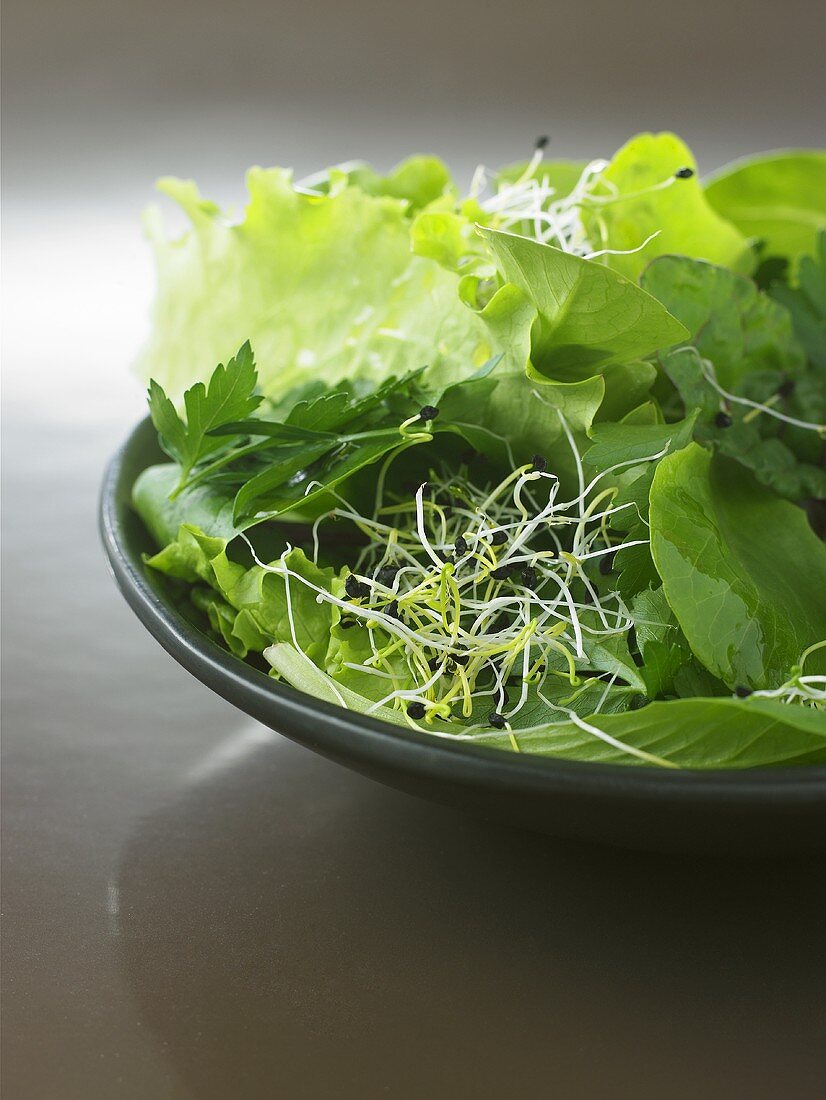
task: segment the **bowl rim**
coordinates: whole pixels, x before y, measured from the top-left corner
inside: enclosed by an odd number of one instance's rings
[[[143,563],[130,547],[121,511],[128,506],[124,481],[127,462],[152,430],[148,416],[135,426],[107,464],[100,491],[98,516],[101,539],[111,573],[131,609],[164,649],[201,682],[260,722],[269,722],[276,731],[321,753],[430,775],[464,784],[547,792],[577,789],[595,795],[609,793],[631,795],[637,800],[698,800],[729,804],[821,802],[826,794],[826,765],[805,765],[747,769],[670,769],[558,759],[529,753],[505,753],[501,749],[430,735],[336,706],[273,679],[231,654],[163,601],[148,581]],[[309,732],[307,719],[321,720]]]

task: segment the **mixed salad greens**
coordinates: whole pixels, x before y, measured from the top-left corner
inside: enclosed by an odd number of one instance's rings
[[[495,172],[480,168],[464,196],[438,159],[415,156],[384,177],[362,163],[344,164],[297,183],[286,170],[250,170],[245,216],[234,223],[186,181],[166,179],[159,185],[192,220],[184,236],[168,241],[155,210],[148,217],[159,277],[154,332],[139,364],[161,445],[171,461],[145,470],[134,487],[134,505],[160,548],[146,563],[166,578],[181,607],[236,655],[319,699],[437,735],[518,751],[592,761],[708,769],[826,761],[826,152],[779,152],[736,163],[702,183],[689,149],[673,134],[640,134],[609,160],[584,163],[546,159],[542,138],[531,161]]]

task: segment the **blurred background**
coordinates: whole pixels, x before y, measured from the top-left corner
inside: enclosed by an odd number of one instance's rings
[[[41,409],[45,368],[59,404],[84,381],[58,361],[84,343],[83,378],[107,382],[83,415],[108,417],[127,386],[125,370],[145,332],[151,277],[138,219],[159,174],[196,177],[206,195],[236,207],[243,202],[243,171],[251,164],[294,166],[299,175],[344,159],[366,158],[385,170],[411,151],[439,153],[467,183],[478,162],[494,165],[527,155],[537,134],[551,135],[550,156],[608,156],[633,133],[645,129],[673,128],[694,148],[704,171],[748,152],[775,147],[817,145],[823,141],[823,13],[818,0],[696,0],[683,4],[638,0],[619,5],[611,0],[512,0],[500,6],[459,0],[317,2],[241,0],[230,6],[218,0],[37,0],[8,0],[4,7],[3,126],[7,311],[7,402]]]
[[[103,563],[95,528],[95,500],[105,461],[144,410],[143,394],[128,368],[147,330],[153,276],[139,221],[159,174],[195,177],[207,196],[237,208],[244,201],[243,172],[251,164],[294,166],[298,175],[355,156],[387,169],[409,152],[439,153],[465,182],[478,162],[494,165],[526,156],[538,134],[551,135],[550,156],[607,156],[639,129],[674,129],[693,147],[704,171],[748,152],[824,143],[823,4],[817,0],[661,0],[351,1],[285,0],[6,0],[3,16],[3,510],[5,1077],[8,1100],[174,1100],[190,1097],[513,1095],[514,1072],[523,1075],[523,1095],[602,1096],[817,1096],[823,1083],[823,868],[729,864],[578,850],[505,833],[378,788],[266,733],[192,680],[166,657],[122,605]],[[448,1043],[439,1019],[463,1022]]]

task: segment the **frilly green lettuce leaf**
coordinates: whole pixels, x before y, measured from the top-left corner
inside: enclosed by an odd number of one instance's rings
[[[426,199],[434,188],[433,171],[409,172],[416,178],[392,188],[408,197],[366,194],[364,181],[350,185],[345,175],[327,195],[298,194],[286,170],[253,168],[247,175],[249,201],[243,219],[234,225],[188,181],[165,179],[158,186],[181,206],[193,224],[179,240],[168,240],[156,209],[147,215],[147,229],[155,251],[158,284],[152,334],[137,365],[140,376],[157,380],[174,402],[196,381],[206,381],[217,362],[225,362],[246,339],[254,346],[261,392],[275,400],[293,386],[321,377],[327,385],[346,377],[379,380],[428,364],[442,385],[459,379],[499,353],[514,367],[523,368],[534,311],[514,287],[504,287],[479,309],[470,308],[459,296],[459,276],[426,257],[414,255],[410,247],[410,196]]]
[[[369,165],[359,164],[344,172],[348,183],[358,187],[368,195],[383,196],[403,200],[408,204],[408,212],[414,213],[455,190],[449,170],[437,156],[415,155],[404,160],[385,176],[375,172]]]
[[[262,652],[265,647],[278,641],[293,642],[293,629],[299,646],[312,660],[324,667],[331,640],[331,631],[340,618],[338,608],[329,602],[318,603],[312,588],[294,580],[290,582],[289,601],[284,577],[256,564],[246,566],[227,556],[228,540],[209,536],[191,524],[182,524],[172,542],[146,561],[147,566],[170,577],[191,583],[204,582],[216,595],[214,599],[203,593],[195,604],[207,613],[213,625],[233,649],[244,649]],[[344,582],[332,568],[320,568],[308,559],[299,547],[284,554],[283,564],[321,589],[341,597],[344,591]],[[292,610],[292,625],[288,611],[289,605]]]

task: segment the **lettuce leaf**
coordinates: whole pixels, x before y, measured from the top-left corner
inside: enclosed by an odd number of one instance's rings
[[[709,453],[694,443],[662,459],[654,476],[650,497],[651,550],[667,599],[694,654],[709,671],[730,687],[769,688],[782,684],[807,647],[826,639],[826,547],[810,529],[803,511],[766,491],[739,465]],[[812,659],[813,672],[824,661],[816,655]]]
[[[260,386],[265,396],[276,399],[294,386],[320,377],[327,385],[346,377],[380,380],[428,364],[443,385],[461,378],[498,353],[512,366],[524,367],[534,310],[514,287],[503,287],[477,310],[459,297],[459,275],[410,250],[410,196],[425,201],[434,190],[431,171],[393,187],[371,187],[381,193],[368,195],[366,178],[350,184],[345,174],[325,195],[298,194],[287,170],[254,168],[247,174],[249,201],[242,221],[233,225],[214,204],[203,199],[193,182],[167,178],[158,187],[179,204],[191,220],[191,228],[177,241],[166,238],[158,210],[149,211],[146,224],[155,254],[158,286],[152,335],[137,365],[143,379],[155,378],[175,403],[194,382],[207,380],[217,362],[225,362],[246,339],[255,350]],[[408,197],[391,197],[389,190]]]
[[[613,738],[643,752],[651,753],[680,767],[701,769],[761,767],[826,762],[826,727],[820,714],[762,699],[683,699],[651,704],[640,711],[600,715],[592,723]],[[264,655],[276,673],[294,687],[316,698],[400,726],[409,725],[401,712],[387,706],[373,709],[373,702],[350,688],[335,681],[289,645],[278,644],[268,648]],[[567,720],[518,730],[514,734],[519,750],[547,757],[640,766],[640,759]],[[512,752],[513,745],[509,734],[492,731],[474,738],[474,743]],[[448,727],[437,720],[423,728],[434,733],[450,734]]]
[[[583,219],[595,248],[622,250],[638,249],[651,234],[658,234],[645,247],[625,255],[606,255],[604,263],[635,281],[651,260],[658,256],[673,253],[702,259],[738,270],[748,270],[752,263],[746,239],[740,231],[713,208],[704,193],[696,175],[696,163],[690,150],[675,134],[666,133],[640,133],[618,151],[601,177],[617,193],[614,201],[584,208]],[[682,169],[690,169],[694,174],[687,178],[673,178]],[[649,190],[669,180],[674,181],[665,188]]]
[[[479,229],[497,260],[504,278],[519,287],[536,306],[538,313],[531,344],[532,377],[569,382],[590,377],[605,367],[646,356],[687,336],[686,329],[654,298],[627,279],[601,265],[538,242],[501,231]]]
[[[738,160],[715,174],[706,182],[705,195],[710,205],[748,237],[759,239],[765,255],[785,257],[794,265],[801,255],[814,253],[817,232],[826,228],[826,152],[819,150],[786,150]]]

